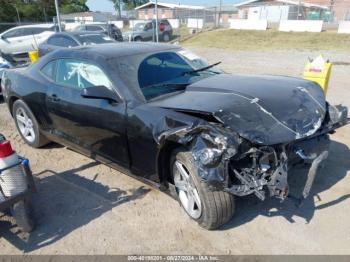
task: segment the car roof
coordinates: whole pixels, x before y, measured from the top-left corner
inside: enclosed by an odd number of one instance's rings
[[[90,35],[101,35],[106,36],[102,33],[101,33],[94,31],[72,31],[68,32],[67,31],[63,32],[58,32],[50,36],[51,37],[59,35],[73,36]]]
[[[30,24],[32,25],[27,25],[17,26],[9,29],[9,30],[13,29],[28,28],[35,27],[39,28],[37,27],[42,28],[51,28],[56,25],[52,24]]]
[[[116,43],[96,45],[75,47],[68,49],[60,49],[55,52],[53,56],[56,58],[69,56],[74,57],[79,57],[83,53],[85,58],[89,58],[94,59],[97,54],[105,58],[106,60],[110,58],[114,58],[132,55],[170,50],[180,49],[181,47],[175,45],[167,44],[162,44],[141,42],[133,42],[131,43],[127,42],[122,43]]]

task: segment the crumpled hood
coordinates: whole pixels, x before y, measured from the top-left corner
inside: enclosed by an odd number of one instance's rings
[[[186,112],[200,112],[213,115],[216,119],[235,132],[254,143],[270,145],[288,142],[312,135],[319,129],[324,119],[326,111],[326,101],[321,88],[315,83],[301,79],[277,76],[253,76],[221,74],[198,81],[187,87],[185,92],[152,102],[150,105]]]

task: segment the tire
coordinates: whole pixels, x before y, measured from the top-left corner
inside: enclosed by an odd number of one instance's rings
[[[31,232],[34,228],[34,223],[32,217],[32,210],[31,206],[29,202],[25,200],[24,200],[17,203],[15,203],[12,209],[12,213],[16,223],[19,228],[24,232]]]
[[[164,43],[165,42],[169,42],[170,40],[170,34],[168,33],[164,33],[162,37]]]
[[[213,230],[216,229],[230,221],[234,214],[235,207],[234,196],[226,192],[209,190],[208,185],[204,182],[201,181],[191,152],[181,148],[174,151],[171,158],[171,172],[179,199],[180,204],[184,209],[186,213],[202,227],[209,230]],[[186,202],[182,201],[187,198],[185,198],[182,188],[182,183],[179,169],[178,164],[183,165],[184,169],[188,174],[193,188],[197,191],[200,203],[198,205],[196,201],[194,206],[201,211],[196,211],[192,212],[186,209]],[[188,187],[186,193],[188,197],[189,188]],[[196,199],[196,193],[193,193],[195,199]],[[179,181],[179,176],[180,178],[180,184]]]
[[[29,108],[22,100],[16,100],[13,105],[12,111],[16,126],[19,133],[24,141],[29,145],[35,148],[39,148],[49,143],[50,142],[45,136],[40,133],[38,122]],[[26,135],[26,127],[27,129],[28,135]]]
[[[140,37],[135,37],[134,40],[136,42],[142,42],[142,38]]]

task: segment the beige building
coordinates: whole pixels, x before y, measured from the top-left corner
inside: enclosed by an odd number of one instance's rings
[[[198,14],[202,14],[205,9],[203,6],[195,6],[178,4],[174,4],[164,3],[158,2],[158,14],[159,18],[165,18],[172,19],[182,17],[195,17],[200,15]],[[151,19],[155,18],[155,3],[151,1],[147,3],[136,8],[135,9],[137,12],[137,18],[140,19]]]
[[[239,11],[239,18],[246,19],[266,19],[270,22],[278,22],[282,20],[311,19],[319,19],[329,21],[338,21],[350,18],[350,0],[307,0],[303,1],[293,0],[247,0],[249,1],[244,1],[235,5]]]

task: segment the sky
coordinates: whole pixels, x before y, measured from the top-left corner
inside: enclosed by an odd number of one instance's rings
[[[88,0],[87,3],[88,7],[93,11],[104,11],[111,12],[115,11],[112,2],[109,0]],[[221,0],[159,0],[159,2],[163,2],[174,3],[179,4],[177,3],[192,5],[214,6],[218,6],[220,1]],[[232,5],[237,2],[240,2],[237,0],[222,0],[224,5]]]

